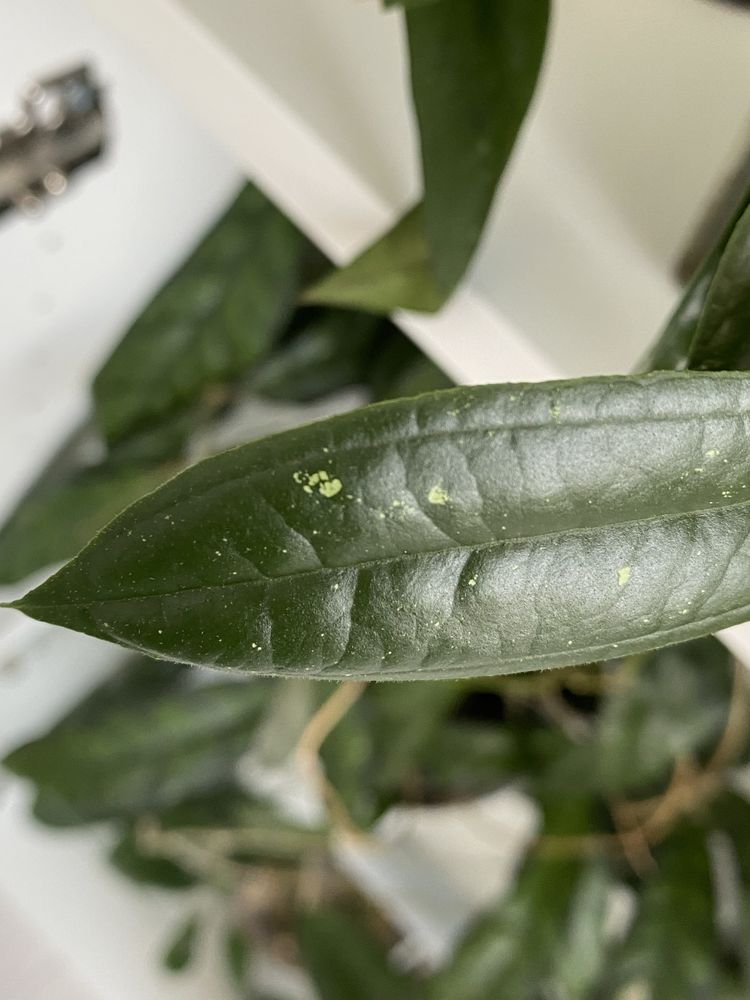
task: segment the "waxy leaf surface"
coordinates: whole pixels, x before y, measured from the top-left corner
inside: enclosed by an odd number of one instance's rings
[[[500,674],[616,657],[710,633],[750,617],[750,374],[659,373],[650,376],[583,379],[571,382],[459,388],[376,405],[244,446],[196,465],[123,512],[70,564],[14,605],[34,617],[121,643],[157,657],[265,674],[396,679]]]

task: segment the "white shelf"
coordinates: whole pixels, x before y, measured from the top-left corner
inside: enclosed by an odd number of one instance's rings
[[[635,361],[668,310],[675,293],[669,266],[746,137],[746,94],[750,85],[750,17],[698,0],[559,0],[542,87],[530,122],[505,181],[482,251],[448,315],[429,320],[400,316],[399,321],[462,380],[483,381],[623,371]],[[127,36],[236,157],[246,171],[338,262],[345,262],[387,227],[418,193],[415,139],[409,108],[400,12],[384,13],[379,0],[133,0],[87,0],[94,11]]]

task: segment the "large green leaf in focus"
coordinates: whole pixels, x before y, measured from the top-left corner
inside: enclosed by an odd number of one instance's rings
[[[141,314],[100,371],[93,386],[97,419],[107,439],[114,443],[141,426],[152,424],[168,413],[242,373],[245,368],[268,350],[287,322],[293,310],[310,246],[289,220],[254,187],[248,184],[208,235]]]
[[[243,446],[194,466],[121,514],[72,562],[13,606],[37,618],[112,640],[158,657],[253,672],[318,677],[428,678],[506,673],[615,657],[695,637],[744,620],[750,613],[750,435],[745,417],[750,403],[749,374],[659,373],[651,376],[599,378],[558,383],[461,388],[373,406]]]
[[[32,780],[41,791],[50,790],[59,801],[66,804],[80,822],[134,815],[175,805],[191,795],[211,792],[233,782],[235,762],[247,747],[269,696],[267,684],[221,684],[164,691],[148,700],[103,703],[95,717],[88,712],[68,718],[44,736],[17,749],[4,759],[5,766],[20,776]]]
[[[438,310],[446,298],[445,292],[437,285],[429,264],[429,251],[425,237],[422,205],[418,205],[397,222],[394,227],[345,267],[334,271],[305,291],[303,298],[305,302],[386,314],[398,308],[429,312]]]
[[[401,1000],[414,1000],[424,995],[419,981],[399,974],[389,965],[385,949],[380,946],[373,933],[356,916],[328,909],[321,909],[304,915],[300,920],[298,938],[303,963],[313,980],[319,1000]]]
[[[423,219],[432,272],[439,287],[450,293],[463,274],[479,241],[499,180],[507,162],[534,91],[544,50],[549,12],[549,0],[452,0],[410,7],[406,13],[413,97],[419,129],[424,183]]]

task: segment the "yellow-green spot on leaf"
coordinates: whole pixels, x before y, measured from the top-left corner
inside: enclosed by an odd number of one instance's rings
[[[704,453],[706,458],[712,458],[718,456],[720,450],[716,449],[709,449]]]
[[[301,485],[305,493],[309,495],[314,493],[316,489],[320,495],[329,498],[336,496],[343,487],[341,480],[333,476],[326,470],[320,470],[313,473],[296,472],[292,475],[295,482]]]
[[[618,586],[623,587],[629,582],[631,575],[631,567],[626,565],[619,568],[618,571]]]
[[[477,581],[476,577],[473,577],[468,580],[468,586],[473,587],[477,586],[476,585]]]
[[[342,490],[342,482],[337,478],[332,479],[328,479],[320,483],[319,491],[324,497],[331,498],[337,495]]]
[[[431,488],[428,494],[428,502],[434,505],[445,505],[449,498],[447,491],[441,486],[438,484]]]

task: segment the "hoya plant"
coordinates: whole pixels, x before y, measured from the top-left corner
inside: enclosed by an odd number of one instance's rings
[[[712,634],[750,618],[750,346],[750,193],[740,198],[637,374],[542,383],[457,387],[386,318],[397,308],[439,310],[470,263],[541,69],[549,12],[546,0],[403,0],[413,100],[420,142],[424,197],[350,266],[338,270],[250,183],[126,332],[94,381],[91,418],[63,447],[0,531],[0,582],[11,586],[36,573],[37,584],[7,607],[125,648],[118,670],[47,732],[10,753],[4,765],[33,784],[35,818],[58,829],[106,822],[114,834],[110,861],[132,881],[178,891],[205,884],[223,901],[226,967],[241,997],[282,995],[257,972],[267,958],[304,968],[321,1000],[423,997],[427,1000],[673,1000],[746,997],[750,988],[750,815],[745,768],[750,762],[750,693],[746,670]],[[373,894],[341,862],[341,844],[373,845],[394,808],[433,811],[513,788],[539,816],[504,894],[456,926],[448,951],[439,958],[403,954],[401,911]],[[165,965],[182,971],[203,942],[204,921],[187,893],[184,921],[165,945]],[[316,806],[297,810],[257,774],[290,765]]]

